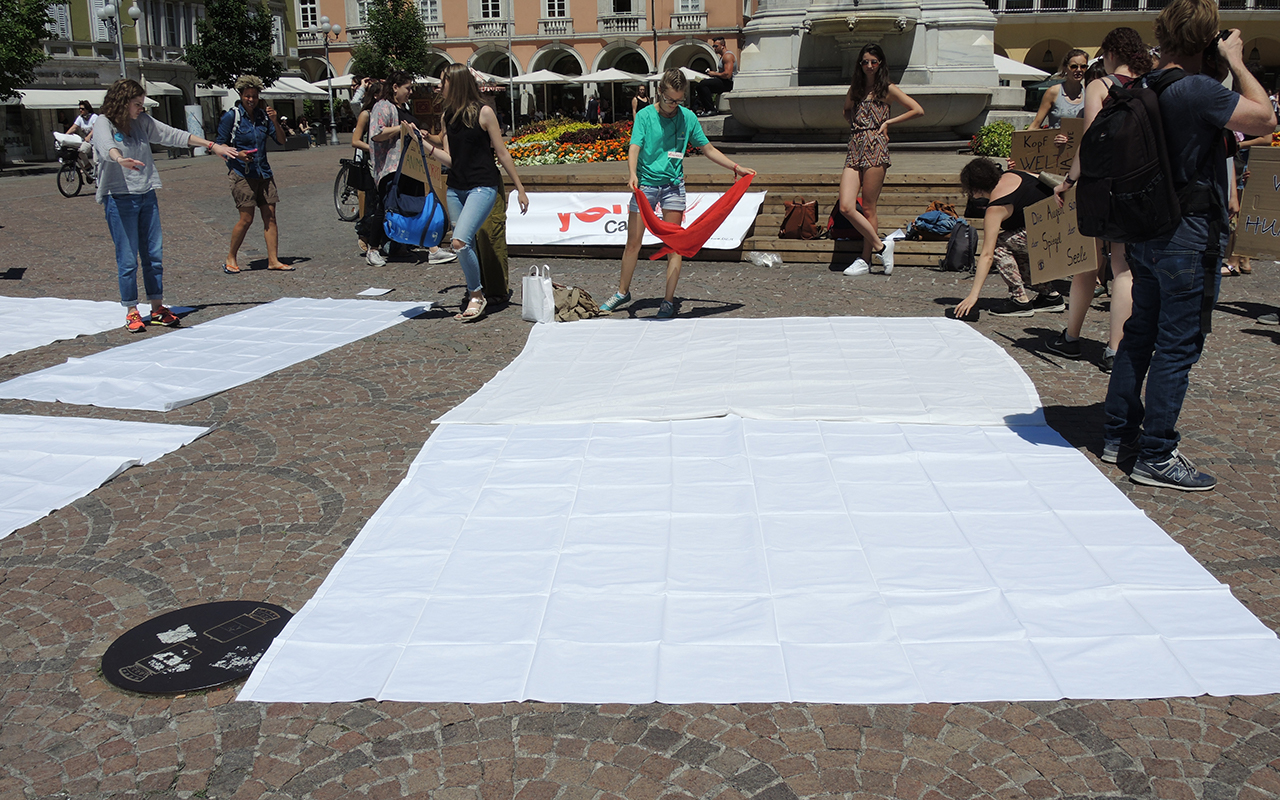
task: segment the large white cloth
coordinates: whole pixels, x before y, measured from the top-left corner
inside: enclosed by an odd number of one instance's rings
[[[732,414],[758,419],[816,419],[968,425],[1044,424],[1038,395],[1028,376],[1001,348],[962,322],[948,319],[838,317],[834,318],[623,320],[602,319],[533,327],[522,354],[474,395],[441,417],[440,423],[520,423],[694,419]]]
[[[0,357],[35,348],[54,342],[102,332],[123,325],[125,310],[118,302],[96,301],[54,298],[25,298],[0,296]]]
[[[132,465],[148,463],[192,441],[207,432],[209,428],[125,421],[12,415],[0,415],[0,539],[85,495]]]
[[[426,444],[403,482],[373,516],[318,591],[276,640],[239,695],[242,700],[307,702],[360,700],[499,702],[526,699],[560,702],[775,702],[901,703],[1252,694],[1280,692],[1280,640],[1074,449],[1046,426],[995,427],[749,420],[730,418],[664,422],[441,426]]]
[[[285,298],[192,327],[179,329],[64,363],[0,384],[0,397],[143,410],[166,411],[201,400],[373,334],[425,312],[432,304],[342,299]]]

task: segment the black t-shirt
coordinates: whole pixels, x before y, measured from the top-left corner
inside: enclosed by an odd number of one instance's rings
[[[1022,171],[1014,171],[1021,181],[1020,185],[1011,193],[998,197],[994,197],[988,202],[988,206],[1010,205],[1013,209],[1011,215],[1001,225],[1003,231],[1016,231],[1026,227],[1024,211],[1027,207],[1045,199],[1053,194],[1053,189],[1040,181],[1038,177]]]

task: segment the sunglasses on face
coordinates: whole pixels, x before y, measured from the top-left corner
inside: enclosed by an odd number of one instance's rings
[[[881,62],[878,60],[868,59],[864,59],[859,63],[863,66],[878,66]]]
[[[1083,71],[1087,69],[1087,65],[1068,65],[1068,69],[1073,70],[1078,70]]]

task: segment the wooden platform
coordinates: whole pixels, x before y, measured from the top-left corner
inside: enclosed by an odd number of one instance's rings
[[[861,254],[861,242],[778,239],[777,233],[784,211],[784,203],[798,196],[818,202],[819,224],[824,226],[838,198],[839,173],[783,174],[758,174],[750,190],[767,192],[761,211],[739,250],[702,250],[697,260],[744,260],[746,251],[777,252],[785,262],[824,263],[845,267]],[[965,204],[956,175],[936,174],[898,174],[890,173],[882,192],[879,207],[879,228],[881,237],[906,226],[934,200],[952,203],[962,212]],[[528,192],[604,192],[625,190],[616,174],[537,174],[521,175]],[[623,247],[509,246],[510,254],[523,257],[620,258]],[[896,266],[936,266],[946,251],[946,242],[900,241],[895,249]],[[688,174],[685,185],[688,191],[723,192],[730,184],[728,174]],[[648,247],[641,258],[654,251]]]

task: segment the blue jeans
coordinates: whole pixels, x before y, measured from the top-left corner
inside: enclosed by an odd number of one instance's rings
[[[107,195],[104,204],[106,220],[115,246],[120,297],[124,308],[133,308],[138,302],[136,273],[139,260],[142,266],[144,288],[148,300],[158,304],[162,298],[162,236],[156,192],[152,190],[144,194]]]
[[[479,291],[482,285],[480,263],[473,246],[476,233],[486,220],[496,202],[498,187],[482,186],[464,190],[447,188],[447,204],[453,227],[453,240],[464,242],[463,247],[455,251],[463,271],[469,293]]]
[[[1201,309],[1206,277],[1202,251],[1177,248],[1166,240],[1129,245],[1125,253],[1133,274],[1133,310],[1124,327],[1124,335],[1114,362],[1105,403],[1105,437],[1128,442],[1138,440],[1138,457],[1149,463],[1166,459],[1178,445],[1177,422],[1188,387],[1190,367],[1200,358],[1205,337],[1201,327]],[[1212,289],[1216,298],[1220,277],[1216,263],[1211,271]],[[1144,410],[1142,388],[1146,381]]]

